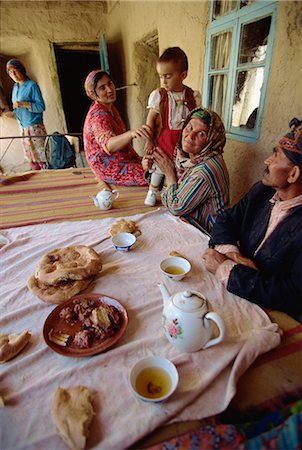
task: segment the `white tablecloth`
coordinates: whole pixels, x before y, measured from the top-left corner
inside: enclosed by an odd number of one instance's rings
[[[0,395],[4,396],[6,406],[0,409],[0,449],[10,450],[23,449],[63,450],[67,447],[56,433],[51,419],[50,406],[56,386],[68,387],[81,384],[93,390],[95,415],[87,448],[123,450],[167,421],[199,419],[222,412],[235,394],[237,379],[259,355],[277,346],[280,341],[277,327],[259,307],[228,293],[204,267],[202,256],[209,239],[198,230],[166,212],[160,211],[153,214],[132,216],[138,223],[142,233],[132,251],[126,253],[115,251],[109,238],[94,246],[96,242],[107,236],[109,227],[117,219],[110,219],[31,226],[1,231],[1,270],[0,331],[6,333],[28,330],[33,334],[30,342],[16,358],[1,365]],[[129,323],[123,336],[114,347],[103,353],[88,358],[73,358],[61,356],[47,347],[42,336],[43,323],[56,305],[49,305],[30,294],[25,283],[33,272],[39,259],[53,248],[81,244],[93,246],[103,257],[103,270],[86,291],[105,294],[120,301],[128,311]],[[162,301],[157,282],[164,282],[172,294],[184,289],[193,289],[203,293],[210,301],[214,310],[223,317],[226,327],[226,340],[217,346],[191,354],[179,353],[164,337],[161,324]],[[128,376],[130,369],[137,360],[148,355],[166,356],[176,364],[181,379],[176,392],[167,403],[153,405],[136,400],[128,390]],[[180,282],[165,279],[159,268],[159,262],[174,249],[189,259],[192,265],[192,272]]]

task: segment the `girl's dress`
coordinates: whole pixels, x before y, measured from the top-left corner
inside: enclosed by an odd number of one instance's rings
[[[159,147],[172,159],[175,146],[180,136],[184,121],[190,111],[201,104],[201,96],[199,91],[194,91],[190,88],[184,85],[184,90],[181,92],[167,91],[163,88],[152,91],[149,97],[147,109],[154,109],[158,114],[155,126],[155,131],[156,145]]]
[[[86,117],[83,130],[84,146],[87,162],[97,178],[110,184],[123,185],[130,185],[145,186],[147,183],[144,176],[144,171],[140,162],[140,158],[130,143],[122,150],[118,151],[111,155],[107,149],[107,144],[110,138],[126,132],[126,128],[116,108],[113,106],[111,112],[106,106],[94,101],[89,110]]]
[[[24,107],[21,107],[14,109],[14,114],[18,122],[21,129],[21,135],[24,137],[23,142],[23,146],[26,159],[28,160],[33,170],[44,169],[46,160],[44,149],[46,130],[43,121],[43,111],[45,111],[45,104],[39,87],[36,82],[29,79],[27,79],[20,85],[17,83],[14,84],[12,94],[12,104],[18,101],[27,102],[30,104],[30,110]]]

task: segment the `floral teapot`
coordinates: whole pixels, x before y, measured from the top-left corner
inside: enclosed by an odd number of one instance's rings
[[[209,310],[208,302],[202,294],[196,292],[184,291],[171,296],[164,284],[158,284],[162,294],[164,306],[163,313],[163,324],[164,332],[168,340],[179,350],[183,352],[193,352],[204,349],[219,343],[224,339],[225,329],[223,321],[218,314]],[[219,336],[211,339],[212,335],[211,320],[216,323],[219,330]]]
[[[95,196],[90,197],[93,199],[95,206],[96,206],[103,210],[107,210],[111,209],[113,202],[118,198],[119,194],[119,192],[115,190],[110,190],[104,189]]]

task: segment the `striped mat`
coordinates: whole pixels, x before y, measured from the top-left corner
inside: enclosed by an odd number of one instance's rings
[[[43,223],[96,219],[100,219],[108,217],[121,217],[145,212],[153,208],[143,205],[148,187],[129,187],[121,186],[115,187],[119,192],[119,198],[115,201],[112,209],[104,212],[95,206],[90,196],[95,195],[107,185],[96,179],[89,168],[72,169],[56,170],[33,171],[13,176],[0,175],[0,202],[1,212],[0,229]]]

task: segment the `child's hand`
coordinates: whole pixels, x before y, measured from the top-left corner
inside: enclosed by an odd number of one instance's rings
[[[141,163],[144,170],[145,171],[149,171],[151,168],[153,164],[153,157],[154,156],[145,154],[145,156],[143,158]]]
[[[144,154],[147,155],[152,155],[154,151],[155,148],[153,142],[148,140],[145,145],[144,150]]]

